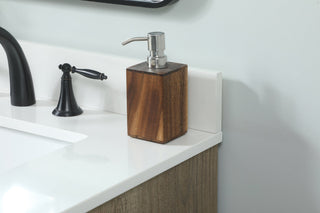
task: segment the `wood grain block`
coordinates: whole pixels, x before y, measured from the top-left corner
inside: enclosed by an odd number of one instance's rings
[[[187,104],[188,102],[188,72],[187,65],[183,64],[168,62],[168,67],[164,69],[160,69],[150,70],[146,62],[127,68],[127,115],[128,135],[132,137],[160,143],[166,143],[186,133],[188,128],[188,116],[187,118],[188,108]]]

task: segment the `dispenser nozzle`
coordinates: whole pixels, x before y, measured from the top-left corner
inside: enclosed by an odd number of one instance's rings
[[[122,43],[123,46],[132,42],[137,41],[148,41],[148,37],[133,37],[135,38],[131,38],[123,42]]]

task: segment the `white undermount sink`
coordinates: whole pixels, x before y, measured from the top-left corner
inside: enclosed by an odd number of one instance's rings
[[[6,172],[11,169],[19,166],[27,162],[38,158],[63,147],[70,145],[86,137],[86,136],[81,134],[68,132],[63,130],[53,129],[42,127],[35,127],[31,125],[33,124],[28,125],[28,123],[15,120],[9,120],[5,123],[8,125],[1,125],[3,118],[1,118],[0,127],[0,175]],[[36,130],[33,133],[32,129]],[[12,125],[13,129],[9,127]],[[24,130],[22,131],[16,129],[18,129]]]

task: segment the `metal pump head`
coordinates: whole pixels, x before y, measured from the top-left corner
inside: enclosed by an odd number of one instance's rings
[[[147,61],[149,68],[153,69],[154,68],[159,69],[168,67],[167,66],[167,57],[164,53],[165,47],[165,33],[161,32],[151,32],[149,33],[148,33],[147,37],[135,37],[123,42],[122,45],[125,45],[132,42],[137,41],[147,41],[148,43],[148,49],[150,53],[150,54],[147,59]]]

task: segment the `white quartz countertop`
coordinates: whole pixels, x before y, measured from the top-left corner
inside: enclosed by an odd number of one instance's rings
[[[134,139],[127,136],[126,116],[107,112],[84,110],[84,114],[76,117],[63,118],[52,116],[51,112],[57,103],[46,101],[38,101],[35,106],[27,107],[17,107],[11,106],[8,96],[3,94],[0,98],[0,126],[24,131],[64,141],[68,141],[68,145],[43,156],[37,158],[7,171],[0,176],[0,212],[12,213],[19,208],[19,213],[30,212],[34,213],[55,212],[86,212],[161,173],[215,145],[222,141],[222,133],[215,134],[189,129],[187,134],[165,145]]]

